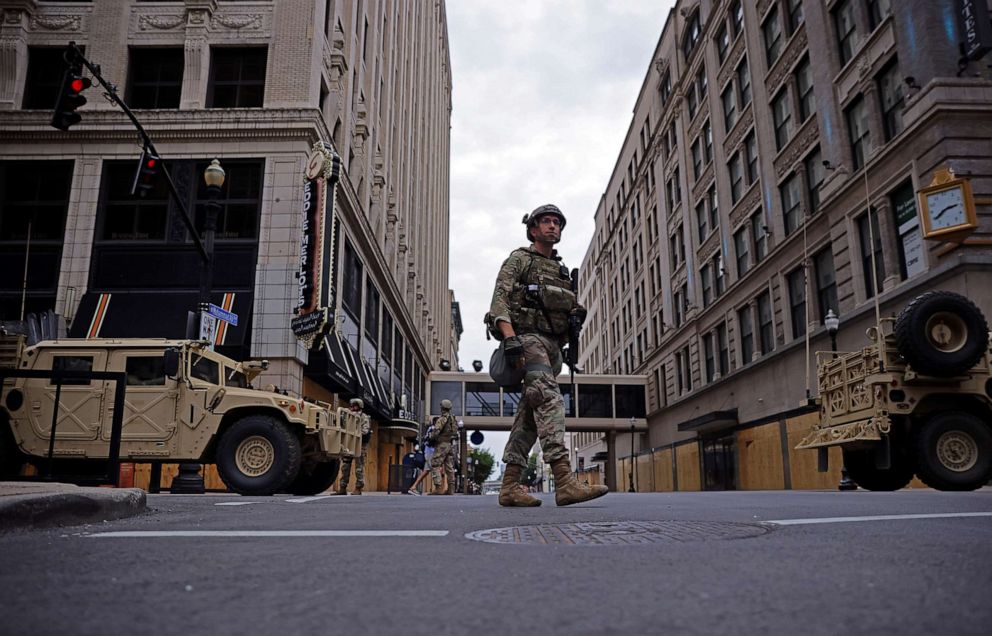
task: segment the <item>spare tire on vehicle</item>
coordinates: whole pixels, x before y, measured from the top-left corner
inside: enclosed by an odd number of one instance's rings
[[[900,313],[895,325],[895,336],[899,352],[915,371],[922,374],[943,377],[961,375],[975,365],[981,358],[988,346],[988,325],[980,309],[966,297],[952,292],[942,291],[931,291],[918,296]]]

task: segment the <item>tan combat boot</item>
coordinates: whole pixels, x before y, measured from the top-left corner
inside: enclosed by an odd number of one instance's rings
[[[352,495],[358,495],[358,496],[362,495],[362,488],[360,487],[356,487],[355,490],[350,493]]]
[[[523,470],[523,466],[515,464],[507,464],[505,470],[498,500],[500,506],[509,507],[535,507],[541,505],[541,500],[534,497],[527,493],[524,487],[520,482]]]
[[[330,494],[333,495],[347,495],[347,486],[344,484],[340,484],[337,490],[331,492]]]
[[[427,495],[444,495],[448,494],[446,489],[443,485],[443,481],[442,484],[434,484],[431,491]]]
[[[564,506],[591,500],[602,496],[610,492],[606,486],[598,485],[589,486],[578,481],[572,473],[569,459],[565,457],[551,462],[552,471],[555,478],[555,497],[557,506]]]

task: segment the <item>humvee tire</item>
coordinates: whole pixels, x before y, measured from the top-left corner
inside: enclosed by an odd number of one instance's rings
[[[256,414],[247,416],[237,421],[224,432],[218,443],[215,459],[219,476],[231,491],[246,495],[270,495],[284,490],[298,475],[301,463],[301,442],[284,423],[273,416]]]
[[[0,415],[0,479],[6,479],[19,476],[22,468],[25,462],[25,458],[18,448],[9,424],[5,416]]]
[[[992,480],[992,429],[978,417],[966,412],[945,412],[933,416],[919,428],[916,438],[918,473],[921,480],[932,488],[949,491],[968,491],[977,489]]]
[[[962,374],[972,368],[986,352],[988,345],[988,325],[979,308],[967,298],[956,293],[944,291],[931,291],[916,297],[899,315],[895,324],[894,332],[899,352],[915,371],[922,374],[940,377],[950,377]]]
[[[861,488],[874,491],[894,491],[902,488],[909,484],[913,477],[913,469],[910,462],[893,449],[891,456],[891,462],[889,470],[876,468],[875,449],[856,450],[842,449],[844,466],[847,470],[848,474]]]
[[[288,490],[292,495],[310,496],[319,494],[329,489],[337,477],[340,466],[339,460],[332,459],[321,462],[304,463],[301,467],[296,479],[289,485]]]

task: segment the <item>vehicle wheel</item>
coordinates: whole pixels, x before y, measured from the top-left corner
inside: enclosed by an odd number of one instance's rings
[[[967,371],[977,363],[988,347],[988,326],[985,318],[978,307],[967,298],[956,293],[943,291],[931,291],[918,296],[900,313],[895,325],[895,335],[899,352],[917,373],[943,377],[959,375]]]
[[[978,417],[966,412],[947,412],[933,416],[920,428],[916,438],[919,477],[930,487],[940,490],[965,491],[977,489],[992,480],[992,429]]]
[[[860,450],[853,450],[842,449],[843,460],[849,476],[862,488],[874,491],[894,491],[902,488],[909,484],[913,477],[913,468],[911,463],[893,448],[890,469],[877,469],[874,449]]]
[[[302,466],[296,478],[289,486],[289,492],[295,495],[310,496],[319,494],[329,489],[337,477],[339,470],[340,462],[336,458],[328,461],[307,463]]]
[[[18,448],[15,440],[7,422],[0,420],[0,479],[5,479],[19,476],[24,463],[25,458]]]
[[[216,463],[219,475],[230,490],[245,495],[270,495],[283,489],[295,479],[299,472],[301,463],[301,449],[299,440],[281,420],[267,415],[250,415],[236,422],[223,434],[217,446]]]

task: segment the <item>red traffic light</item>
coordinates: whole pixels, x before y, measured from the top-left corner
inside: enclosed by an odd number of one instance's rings
[[[146,168],[151,169],[155,167],[157,163],[157,160],[153,158],[149,158],[146,162]]]
[[[81,115],[75,111],[87,102],[86,98],[81,93],[92,85],[91,79],[82,76],[82,66],[78,64],[71,64],[64,73],[62,83],[51,122],[52,126],[65,132],[73,125],[81,121]]]
[[[71,83],[71,89],[77,93],[82,91],[86,87],[82,78],[76,78]]]

